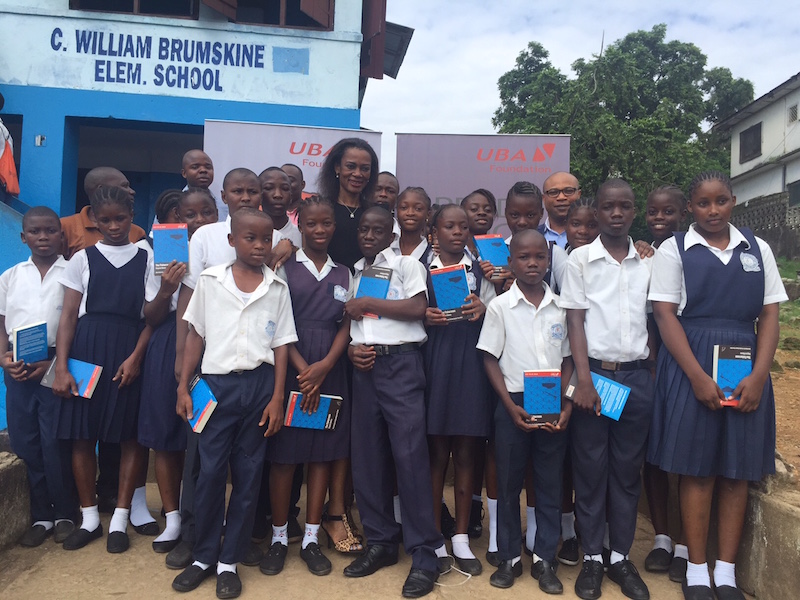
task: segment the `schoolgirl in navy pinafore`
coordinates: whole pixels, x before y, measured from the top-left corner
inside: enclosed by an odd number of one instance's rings
[[[296,349],[309,365],[324,359],[330,350],[344,314],[344,301],[350,285],[350,273],[347,267],[339,263],[320,281],[293,255],[284,265],[286,281],[289,287],[298,338]],[[350,419],[351,411],[344,354],[327,375],[320,388],[320,393],[340,396],[344,399],[338,421],[334,430],[326,431],[289,427],[283,427],[268,443],[267,460],[283,464],[297,464],[311,462],[326,462],[350,457]],[[298,372],[289,363],[285,388],[287,400],[290,392],[299,390],[297,379]]]
[[[141,387],[141,378],[137,377],[133,382],[122,388],[112,379],[122,363],[129,357],[135,348],[144,324],[141,316],[144,300],[147,252],[140,248],[134,257],[124,265],[116,269],[94,245],[85,249],[88,261],[89,279],[86,291],[86,314],[78,320],[70,354],[71,358],[102,366],[102,373],[91,399],[73,397],[60,399],[57,433],[59,439],[97,440],[115,443],[136,438]]]
[[[655,407],[647,460],[665,471],[697,477],[719,476],[741,480],[758,480],[774,471],[775,425],[775,408],[771,377],[766,381],[759,406],[753,413],[742,413],[732,408],[712,411],[696,399],[690,381],[666,348],[659,352],[655,391]],[[713,352],[715,344],[752,347],[755,360],[756,344],[755,321],[762,310],[765,286],[762,256],[755,238],[749,229],[741,228],[741,232],[749,244],[749,248],[743,243],[735,249],[730,261],[726,266],[705,246],[697,244],[684,251],[684,232],[674,233],[682,263],[687,295],[686,305],[679,318],[693,352],[706,373],[712,375]]]
[[[426,369],[426,386],[427,434],[441,436],[471,436],[485,438],[489,436],[492,412],[491,389],[483,367],[482,353],[476,348],[483,322],[482,318],[476,321],[453,321],[444,326],[427,327],[428,339],[423,347]],[[480,297],[481,286],[486,284],[479,263],[473,260],[467,271],[467,279],[471,292]],[[435,298],[429,280],[429,292],[431,299],[431,306],[435,306]]]

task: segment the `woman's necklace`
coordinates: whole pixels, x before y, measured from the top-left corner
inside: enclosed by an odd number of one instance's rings
[[[346,204],[340,203],[341,205],[345,207],[348,212],[351,219],[355,219],[355,214],[360,206],[357,205],[356,207],[351,210],[351,207],[347,206]]]

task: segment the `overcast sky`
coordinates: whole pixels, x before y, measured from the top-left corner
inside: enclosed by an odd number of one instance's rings
[[[361,124],[366,128],[383,132],[381,168],[395,169],[395,133],[493,133],[491,119],[500,102],[496,80],[515,65],[515,59],[530,41],[538,41],[548,50],[552,64],[571,77],[570,65],[578,58],[589,58],[600,51],[603,34],[607,45],[638,29],[650,30],[656,23],[667,23],[667,38],[696,44],[708,58],[707,67],[727,66],[735,76],[752,80],[757,98],[800,71],[800,22],[795,1],[779,0],[767,2],[673,0],[665,3],[572,0],[552,1],[514,0],[493,3],[486,0],[388,0],[387,20],[416,29],[397,79],[370,80],[362,107]]]

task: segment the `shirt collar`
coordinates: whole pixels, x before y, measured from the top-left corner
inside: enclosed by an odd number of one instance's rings
[[[78,213],[80,217],[81,222],[84,228],[91,229],[97,229],[96,223],[89,217],[90,205],[87,205]]]
[[[296,251],[295,255],[296,261],[300,263],[311,262],[311,258],[310,260],[302,248]],[[328,255],[324,266],[329,266],[332,268],[337,267],[337,265],[329,255]]]
[[[538,309],[530,302],[526,298],[519,288],[516,281],[514,282],[506,294],[508,294],[510,300],[509,305],[512,308],[521,302],[523,302],[532,307],[538,311],[550,303],[555,303],[555,297],[547,282],[541,281],[544,288],[544,295]]]
[[[601,237],[599,235],[596,239],[588,245],[588,262],[592,262],[603,258],[609,262],[616,262],[602,243]],[[638,253],[635,248],[632,238],[628,237],[628,252],[624,260],[630,259],[641,260]]]
[[[473,265],[472,261],[468,255],[465,250],[465,252],[461,259],[457,264],[466,266],[469,271]],[[443,268],[444,266],[441,260],[440,255],[437,255],[430,263],[430,269]]]
[[[377,254],[374,259],[372,265],[380,266],[383,262],[390,266],[396,257],[393,249],[389,246]],[[354,265],[354,270],[357,272],[362,272],[366,266],[366,259],[362,257]]]
[[[684,237],[684,251],[695,245],[702,245],[710,248],[710,245],[706,239],[697,232],[693,222],[690,226]],[[731,250],[737,248],[740,244],[744,243],[746,249],[750,250],[750,244],[744,236],[736,227],[729,223],[728,225],[730,238],[728,245],[724,250]]]

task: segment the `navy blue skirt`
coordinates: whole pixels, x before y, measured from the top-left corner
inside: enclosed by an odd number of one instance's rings
[[[142,372],[142,388],[138,428],[138,441],[142,446],[159,451],[182,451],[186,449],[187,441],[187,424],[176,414],[177,386],[174,375],[174,366],[176,355],[176,317],[174,312],[167,317],[165,322],[155,329],[149,342]]]
[[[104,367],[91,399],[79,397],[61,398],[58,405],[57,434],[58,439],[93,440],[116,443],[137,438],[138,415],[142,380],[140,375],[130,384],[120,389],[118,381],[111,381],[119,367],[133,352],[143,327],[143,322],[105,315],[87,314],[78,320],[70,357]]]
[[[695,398],[690,381],[669,352],[663,346],[658,358],[654,413],[651,429],[647,461],[668,472],[698,477],[720,476],[732,479],[756,481],[767,475],[775,472],[775,406],[771,377],[765,383],[761,401],[756,411],[742,414],[729,406],[713,412]],[[728,320],[695,319],[682,321],[690,347],[706,373],[712,374],[714,344],[752,347],[755,353],[756,337],[752,323],[741,323]]]

